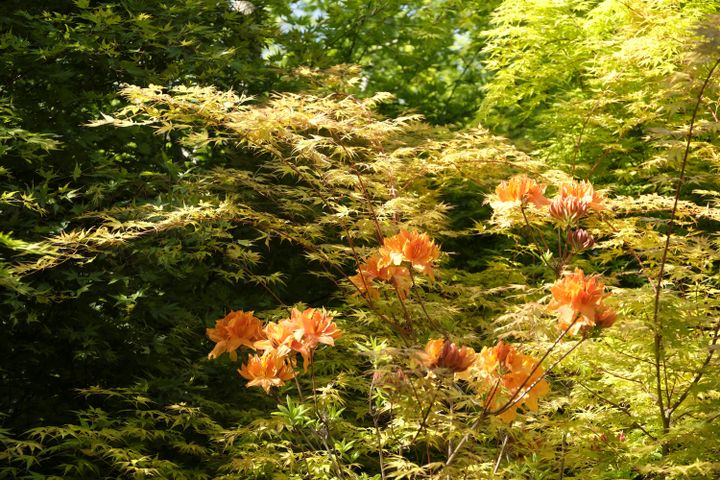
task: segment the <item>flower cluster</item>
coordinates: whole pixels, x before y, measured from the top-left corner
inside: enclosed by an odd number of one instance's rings
[[[574,335],[587,332],[595,327],[604,328],[612,326],[616,319],[616,314],[613,309],[602,303],[607,294],[604,293],[605,286],[600,280],[598,276],[586,276],[581,269],[577,269],[572,273],[567,273],[555,283],[551,289],[553,300],[550,305],[550,309],[559,312],[559,325],[562,330],[568,330],[569,334]]]
[[[358,273],[348,278],[360,292],[376,299],[379,293],[373,282],[379,281],[391,284],[401,298],[405,298],[408,294],[412,285],[412,269],[434,279],[433,263],[440,257],[439,247],[426,235],[413,231],[402,230],[397,234],[385,239],[382,246],[362,264],[358,267]]]
[[[479,393],[485,396],[485,403],[487,410],[491,412],[496,411],[500,419],[509,423],[516,417],[518,408],[524,405],[531,411],[536,411],[538,407],[538,399],[549,392],[549,385],[543,377],[544,370],[535,359],[518,351],[511,345],[500,341],[495,347],[483,349],[477,356],[470,370],[459,378],[468,380]]]
[[[294,364],[293,360],[280,354],[278,350],[268,350],[262,356],[252,355],[248,357],[248,362],[242,365],[238,371],[241,376],[248,380],[247,387],[258,386],[263,388],[267,394],[271,387],[278,387],[284,385],[286,381],[295,377]]]
[[[262,354],[251,354],[238,371],[241,376],[248,380],[247,386],[260,386],[267,392],[274,386],[282,386],[288,380],[294,378],[296,362],[294,354],[299,353],[303,359],[303,367],[306,372],[313,360],[314,352],[319,344],[334,345],[334,341],[343,335],[333,321],[333,317],[326,310],[310,308],[302,311],[292,308],[289,318],[278,322],[270,322],[263,327],[261,321],[253,316],[253,312],[234,311],[229,313],[224,319],[216,321],[216,328],[207,328],[207,336],[217,343],[208,358],[215,358],[227,351],[234,362],[237,358],[237,349],[243,345]]]
[[[549,205],[548,213],[554,220],[565,226],[573,226],[591,211],[601,211],[605,209],[603,196],[588,182],[584,181],[578,182],[574,180],[561,184],[557,194],[551,201],[544,196],[546,185],[540,184],[524,175],[517,175],[500,183],[496,188],[495,195],[496,199],[490,202],[494,209],[500,211],[507,211],[519,206],[524,207],[530,203],[539,209]]]
[[[549,212],[552,217],[558,221],[565,224],[570,225],[576,224],[578,220],[587,215],[590,210],[600,211],[605,209],[602,196],[598,193],[590,183],[585,181],[577,182],[573,180],[560,186],[558,193],[550,204]]]

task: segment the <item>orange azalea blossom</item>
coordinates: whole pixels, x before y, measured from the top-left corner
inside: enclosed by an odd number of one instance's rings
[[[401,298],[406,298],[411,286],[412,282],[409,270],[403,266],[381,266],[381,258],[379,254],[375,254],[367,259],[365,263],[358,268],[358,274],[348,278],[355,286],[361,294],[366,294],[372,298],[378,298],[379,292],[373,285],[374,280],[378,279],[390,283],[395,286]]]
[[[248,362],[238,369],[238,373],[243,377],[248,380],[247,386],[261,386],[268,394],[271,387],[278,387],[284,385],[286,381],[291,379],[296,375],[292,365],[286,356],[280,355],[278,351],[270,349],[264,352],[263,356],[252,355],[248,358]]]
[[[524,404],[530,411],[536,411],[538,407],[538,400],[550,391],[549,385],[545,379],[538,381],[543,375],[544,369],[539,367],[532,372],[537,363],[535,359],[516,350],[513,346],[500,341],[495,347],[489,348],[485,347],[478,356],[471,370],[470,378],[475,377],[480,382],[472,382],[482,393],[487,395],[486,404],[490,410],[502,408],[512,397],[513,404],[506,410],[498,415],[501,420],[509,423],[516,417],[518,408]]]
[[[262,338],[262,324],[260,320],[253,316],[253,312],[245,312],[239,310],[230,312],[222,320],[217,320],[215,328],[208,328],[206,331],[207,336],[216,343],[215,348],[209,353],[208,358],[212,359],[216,358],[224,352],[228,352],[230,357],[233,361],[237,361],[237,354],[236,350],[242,345],[254,349],[254,342]]]
[[[313,353],[319,343],[334,346],[334,341],[342,336],[342,332],[337,327],[333,321],[333,317],[323,309],[308,308],[302,312],[293,308],[290,319],[282,322],[285,328],[292,331],[293,340],[290,346],[293,350],[298,352],[302,355],[304,362],[304,369],[306,372],[312,361]]]
[[[548,199],[544,196],[546,185],[540,184],[524,175],[516,175],[508,180],[502,182],[497,186],[495,191],[499,200],[498,207],[510,208],[519,205],[523,205],[529,202],[533,203],[538,208],[542,207],[550,203]]]
[[[383,268],[391,266],[399,266],[404,262],[409,262],[416,271],[426,274],[431,278],[434,278],[433,269],[433,263],[440,257],[440,251],[438,246],[429,238],[427,234],[421,234],[415,231],[410,232],[402,229],[399,233],[384,240],[383,245],[379,250],[380,258],[378,262],[378,267]]]
[[[561,185],[557,196],[561,198],[573,197],[587,204],[588,208],[597,211],[604,210],[605,208],[603,204],[604,199],[601,194],[597,192],[589,182],[583,181],[577,182],[573,180]]]
[[[567,332],[573,336],[597,326],[608,327],[614,323],[616,316],[615,312],[607,306],[601,304],[602,300],[607,296],[604,292],[605,285],[600,281],[598,276],[592,276],[586,277],[582,269],[576,269],[574,273],[566,273],[564,277],[556,281],[551,290],[553,298],[549,308],[559,313],[559,325],[562,330],[571,329]]]
[[[291,352],[296,341],[294,339],[294,332],[291,328],[288,321],[282,322],[271,322],[267,324],[263,330],[266,338],[255,342],[254,348],[261,351],[273,350],[277,350],[280,355],[286,355]]]
[[[420,353],[420,359],[423,365],[429,369],[442,368],[447,369],[455,373],[460,373],[465,371],[474,363],[476,356],[475,351],[469,347],[463,347],[459,348],[453,343],[448,340],[442,339],[433,339],[428,342],[423,352]]]

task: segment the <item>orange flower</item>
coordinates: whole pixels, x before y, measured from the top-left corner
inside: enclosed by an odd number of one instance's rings
[[[562,198],[573,197],[587,204],[588,208],[597,211],[604,210],[603,199],[602,195],[595,191],[594,187],[589,182],[583,181],[577,182],[573,180],[568,183],[561,185],[559,189],[558,196]]]
[[[374,280],[378,279],[390,283],[396,287],[401,298],[405,298],[409,292],[412,282],[408,268],[403,266],[381,266],[381,259],[380,255],[376,254],[368,258],[365,263],[358,268],[358,274],[348,278],[355,286],[361,294],[366,294],[372,298],[377,298],[379,294],[378,290],[373,285]]]
[[[229,352],[230,358],[234,361],[238,360],[236,351],[242,344],[254,350],[254,342],[262,338],[262,325],[260,320],[253,316],[253,312],[244,312],[241,310],[229,312],[222,320],[217,320],[215,328],[208,328],[206,331],[207,336],[216,343],[215,348],[209,353],[208,358],[213,359],[225,352]]]
[[[483,348],[473,366],[473,374],[481,381],[475,384],[487,397],[485,401],[490,410],[499,409],[511,400],[516,403],[512,404],[508,409],[498,415],[501,420],[509,423],[516,417],[518,408],[524,404],[530,411],[536,411],[538,407],[538,399],[549,392],[549,385],[545,379],[539,380],[543,375],[544,371],[542,367],[535,368],[537,360],[516,350],[513,346],[500,341],[494,348]]]
[[[248,380],[247,386],[261,386],[268,394],[271,387],[278,387],[284,385],[286,381],[291,379],[296,375],[292,365],[285,356],[281,355],[275,350],[267,350],[262,356],[254,355],[250,356],[247,363],[242,365],[238,372],[241,376]]]
[[[455,373],[460,373],[465,371],[472,365],[475,360],[476,355],[474,350],[469,347],[458,348],[454,343],[444,339],[435,339],[429,341],[420,356],[421,361],[425,367],[429,369],[442,368],[447,369]]]
[[[562,278],[557,281],[551,289],[553,300],[550,305],[550,309],[558,311],[559,315],[559,326],[564,330],[570,328],[569,333],[574,335],[592,328],[597,324],[598,312],[602,312],[602,324],[609,326],[614,322],[614,312],[601,305],[601,302],[605,296],[604,291],[604,285],[597,276],[586,277],[581,269],[576,269],[574,273],[568,273]]]
[[[267,324],[263,330],[265,334],[266,338],[255,342],[254,347],[258,350],[262,351],[273,350],[277,350],[280,355],[287,355],[292,349],[294,341],[293,331],[287,321],[282,322],[271,322]]]
[[[302,312],[293,308],[290,319],[283,321],[284,327],[293,332],[293,341],[291,345],[292,349],[300,353],[303,357],[304,363],[303,365],[306,372],[312,361],[313,353],[318,344],[334,345],[334,340],[341,337],[342,333],[333,321],[333,317],[323,309],[308,308]]]
[[[373,284],[374,278],[372,277],[364,271],[362,265],[358,270],[357,274],[349,277],[347,277],[360,293],[374,299],[379,297],[379,293],[377,289]]]
[[[539,208],[550,203],[544,196],[546,185],[540,184],[524,175],[517,175],[507,180],[500,183],[496,188],[496,194],[499,200],[496,206],[503,208],[510,208],[519,205],[523,205],[530,202]]]
[[[431,277],[434,278],[432,264],[440,257],[440,251],[438,246],[429,238],[427,234],[421,234],[414,231],[401,230],[401,232],[384,240],[383,245],[379,250],[380,258],[378,262],[378,267],[383,268],[391,266],[399,266],[404,262],[409,262],[414,269]]]

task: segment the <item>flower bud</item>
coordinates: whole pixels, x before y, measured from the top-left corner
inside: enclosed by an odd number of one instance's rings
[[[567,241],[570,246],[576,251],[584,250],[590,248],[595,244],[595,240],[591,233],[583,229],[577,229],[569,232],[567,237]]]
[[[598,307],[595,313],[595,323],[597,327],[604,328],[608,328],[614,324],[617,318],[617,314],[612,308],[602,305]]]
[[[589,206],[586,202],[575,197],[558,197],[552,201],[549,210],[550,215],[554,218],[566,224],[574,224],[588,213]]]

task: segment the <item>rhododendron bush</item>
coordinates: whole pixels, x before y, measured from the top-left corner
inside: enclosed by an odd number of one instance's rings
[[[642,424],[622,403],[594,385],[597,370],[586,370],[579,379],[572,373],[588,354],[592,365],[618,356],[616,327],[640,333],[627,316],[637,308],[607,260],[630,258],[648,281],[656,282],[664,265],[653,260],[654,250],[632,244],[627,235],[627,203],[583,180],[529,162],[515,151],[485,159],[473,150],[473,142],[501,142],[482,133],[437,144],[429,140],[407,142],[406,131],[423,132],[416,118],[388,120],[373,116],[369,107],[382,98],[277,96],[266,106],[249,106],[248,100],[210,89],[125,88],[131,106],[97,124],[151,123],[161,131],[179,123],[187,124],[186,149],[240,144],[257,152],[260,168],[251,176],[227,169],[213,178],[253,189],[278,205],[271,211],[248,211],[243,197],[233,197],[222,216],[257,230],[261,237],[297,243],[316,277],[335,284],[334,298],[257,313],[255,304],[242,304],[206,331],[214,346],[209,357],[220,362],[225,351],[238,372],[225,380],[259,390],[277,402],[277,409],[237,431],[232,438],[251,438],[270,455],[280,455],[283,438],[295,444],[276,461],[240,468],[245,474],[272,469],[296,469],[299,475],[317,475],[321,455],[324,475],[343,478],[374,470],[382,476],[451,476],[470,470],[481,477],[500,469],[507,455],[524,455],[521,445],[543,432],[542,424],[563,426],[567,416],[561,409],[611,406],[631,419],[616,435],[644,435],[662,451],[669,451],[654,423]],[[482,185],[495,178],[483,197],[493,210],[481,233],[509,238],[514,244],[505,260],[495,264],[489,278],[463,276],[442,244],[465,234],[453,231],[449,206],[439,200],[457,176],[458,167],[473,172],[466,178]],[[275,176],[292,178],[279,197],[262,185]],[[693,379],[674,377],[675,387],[662,392],[683,402],[676,392],[698,384]],[[575,387],[593,396],[583,406],[573,407]],[[514,272],[523,273],[524,288],[501,283]],[[531,448],[557,457],[551,441]],[[282,302],[282,289],[264,283],[269,293]],[[573,429],[562,432],[560,444],[566,446]],[[503,178],[504,171],[527,171]],[[617,240],[629,243],[617,251]],[[301,463],[312,457],[315,467]],[[562,449],[561,459],[573,458]],[[650,396],[642,409],[654,404]],[[572,441],[584,442],[584,433]]]

